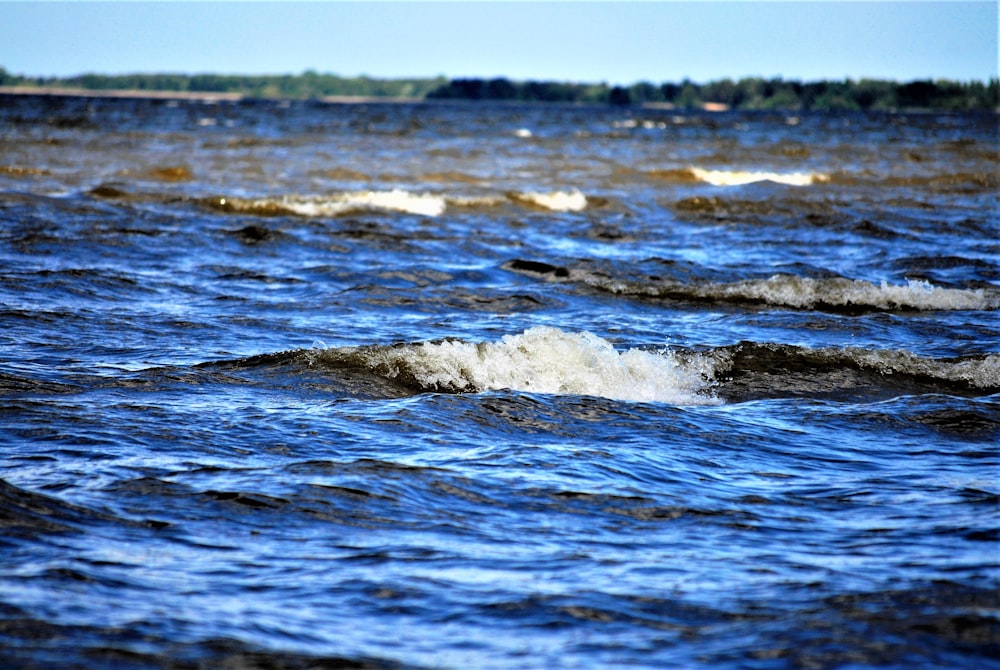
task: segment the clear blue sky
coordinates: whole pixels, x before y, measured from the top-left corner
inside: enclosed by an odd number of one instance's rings
[[[996,0],[969,2],[810,1],[664,2],[159,2],[0,2],[0,66],[12,73],[40,76],[103,73],[161,72],[258,74],[299,73],[307,69],[349,76],[397,77],[470,76],[628,84],[643,80],[657,83],[688,78],[700,82],[727,77],[759,76],[806,80],[852,78],[985,80],[998,74],[998,10]]]

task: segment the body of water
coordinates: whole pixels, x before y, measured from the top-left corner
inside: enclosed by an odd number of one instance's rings
[[[0,101],[0,651],[5,668],[119,668],[979,668],[999,666],[1000,188],[996,115],[690,113],[632,108],[466,104],[341,104],[5,96]]]

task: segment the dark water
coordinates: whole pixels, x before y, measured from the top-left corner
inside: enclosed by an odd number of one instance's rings
[[[4,668],[689,668],[1000,668],[1000,467],[1000,236],[997,116],[693,114],[611,108],[190,102],[3,97],[0,104],[0,654]]]

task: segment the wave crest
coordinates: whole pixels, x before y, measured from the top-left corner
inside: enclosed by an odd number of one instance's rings
[[[667,181],[679,183],[706,183],[713,186],[738,186],[761,182],[770,182],[792,186],[808,186],[831,181],[831,175],[817,172],[779,172],[769,171],[708,169],[697,167],[686,168],[658,169],[647,172],[649,176]]]
[[[1000,353],[944,358],[925,357],[907,350],[885,350],[850,347],[813,348],[777,343],[744,342],[719,347],[660,351],[633,349],[618,352],[609,341],[587,332],[568,332],[552,327],[540,326],[490,342],[469,342],[457,339],[422,342],[287,351],[201,365],[251,371],[291,370],[295,374],[321,374],[325,380],[318,387],[356,397],[401,397],[423,392],[470,393],[503,390],[553,395],[593,396],[622,401],[666,403],[676,405],[710,405],[767,398],[816,397],[856,402],[859,398],[888,398],[917,393],[947,393],[973,397],[1000,392]]]
[[[209,204],[215,208],[225,211],[267,216],[274,216],[291,214],[308,217],[334,216],[367,211],[391,211],[435,217],[445,212],[446,202],[444,197],[431,194],[417,194],[398,189],[387,191],[361,191],[347,192],[329,196],[283,196],[252,199],[223,197],[211,200]]]
[[[495,342],[472,343],[459,340],[449,340],[390,346],[373,346],[351,350],[350,354],[378,374],[424,390],[451,392],[478,392],[503,389],[550,394],[590,395],[618,400],[683,404],[714,404],[719,401],[707,393],[713,373],[710,360],[695,357],[684,361],[668,352],[654,352],[635,349],[619,352],[606,340],[587,332],[568,333],[556,328],[540,326],[515,335],[508,335]],[[346,353],[343,349],[317,354],[339,360]]]
[[[854,401],[859,397],[894,397],[902,394],[934,392],[967,395],[991,394],[1000,391],[1000,355],[990,354],[951,358],[927,358],[905,350],[880,350],[851,347],[812,348],[781,344],[746,342],[713,350],[705,355],[714,358],[714,368],[719,376],[718,394],[728,400],[743,401],[756,398],[802,396],[814,397],[831,396]]]
[[[526,192],[510,194],[514,201],[553,211],[583,211],[587,206],[588,202],[586,197],[580,190],[575,189],[568,191],[536,192]]]
[[[694,167],[689,170],[697,180],[716,186],[737,186],[766,181],[793,186],[806,186],[830,181],[830,176],[822,173],[807,172],[782,173],[762,171],[746,171],[710,170]]]
[[[800,309],[817,309],[837,312],[892,311],[898,310],[927,311],[1000,310],[1000,292],[988,289],[964,289],[940,287],[923,280],[909,280],[904,284],[890,284],[884,280],[879,284],[844,277],[816,278],[785,274],[726,283],[711,282],[687,283],[661,278],[633,279],[609,277],[606,273],[559,267],[538,261],[513,260],[502,265],[505,269],[541,277],[547,280],[574,282],[619,295],[705,302],[748,303]]]
[[[512,203],[529,208],[560,212],[579,212],[587,208],[591,201],[579,190],[541,192],[527,191],[493,195],[470,196],[454,194],[415,193],[400,189],[383,191],[351,191],[325,196],[286,195],[256,198],[232,197],[216,197],[205,200],[206,205],[224,212],[268,216],[334,217],[363,212],[398,212],[433,217],[441,216],[449,206],[472,209],[495,207],[504,203]]]
[[[945,311],[995,309],[1000,305],[1000,299],[982,289],[953,289],[934,286],[924,280],[908,280],[905,285],[892,285],[883,280],[878,286],[866,281],[843,278],[817,279],[792,275],[775,275],[767,279],[743,281],[731,284],[709,286],[702,292],[724,298],[758,301],[773,305],[806,309],[826,306],[839,307],[866,307],[884,310],[905,309],[927,311],[941,310]]]

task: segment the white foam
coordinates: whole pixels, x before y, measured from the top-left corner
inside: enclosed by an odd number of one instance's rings
[[[449,206],[464,208],[493,207],[505,202],[513,202],[526,206],[561,212],[583,211],[588,205],[587,197],[577,189],[546,192],[520,192],[490,195],[474,195],[415,193],[400,189],[382,191],[352,191],[323,196],[288,195],[259,198],[220,198],[214,203],[229,210],[270,215],[288,213],[308,217],[331,217],[362,211],[400,212],[433,217],[442,215]]]
[[[325,198],[308,198],[304,199],[286,198],[282,199],[282,204],[294,212],[306,216],[326,216],[361,210],[369,210],[396,211],[427,216],[439,216],[445,211],[446,205],[444,198],[436,195],[428,194],[415,194],[403,190],[396,189],[389,191],[364,191],[348,192]]]
[[[860,365],[877,370],[885,374],[901,373],[962,382],[978,388],[995,388],[1000,385],[1000,355],[990,354],[980,359],[956,361],[951,361],[922,358],[908,351],[870,351],[854,348],[847,348],[846,353]]]
[[[381,347],[369,350],[365,354],[372,368],[391,377],[409,373],[423,388],[451,391],[471,390],[480,391],[505,389],[550,394],[590,395],[619,400],[657,402],[676,404],[718,404],[719,400],[704,394],[712,377],[711,363],[705,358],[682,362],[669,352],[654,352],[632,349],[619,353],[608,341],[587,332],[569,333],[550,327],[534,327],[520,334],[504,336],[499,342],[473,343],[461,341],[430,342],[399,347]]]
[[[695,178],[715,186],[734,186],[766,181],[793,186],[805,186],[830,181],[830,176],[822,173],[806,172],[782,173],[773,172],[753,171],[708,170],[696,167],[691,167],[690,171]]]
[[[587,197],[577,189],[569,191],[554,191],[546,193],[538,192],[523,192],[515,195],[515,199],[527,202],[533,205],[554,211],[581,211],[587,207]]]
[[[432,194],[418,194],[397,189],[389,191],[356,191],[340,193],[328,196],[307,196],[289,195],[277,197],[252,199],[232,198],[220,200],[220,203],[237,211],[260,212],[286,212],[308,217],[327,216],[335,216],[358,211],[394,211],[429,216],[439,216],[445,211],[446,203],[445,198]]]
[[[854,305],[886,309],[943,310],[972,310],[997,309],[1000,305],[1000,295],[988,293],[982,289],[952,289],[933,286],[926,281],[910,280],[904,285],[891,285],[884,281],[877,285],[865,281],[842,278],[818,279],[788,275],[776,275],[764,280],[749,280],[732,284],[710,286],[701,292],[713,296],[759,300],[774,305],[782,305],[799,308],[811,308],[819,304],[846,306]]]

